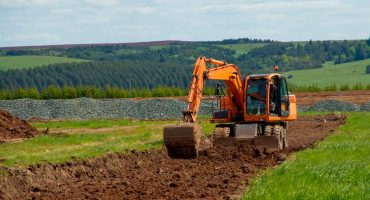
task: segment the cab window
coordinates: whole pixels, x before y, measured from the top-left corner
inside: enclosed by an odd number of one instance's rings
[[[265,79],[249,79],[248,81],[246,93],[247,99],[246,104],[247,102],[247,114],[250,115],[261,115],[265,114],[266,110],[266,92],[267,80]]]
[[[288,90],[285,78],[281,78],[280,81],[280,106],[281,116],[289,116],[289,97]]]

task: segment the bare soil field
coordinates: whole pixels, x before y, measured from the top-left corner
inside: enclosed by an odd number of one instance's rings
[[[308,105],[310,106],[319,102],[319,101],[326,100],[338,100],[350,102],[360,105],[361,105],[370,101],[370,90],[364,90],[360,91],[342,91],[320,92],[301,92],[293,93],[296,95],[297,99],[297,104],[300,105]]]
[[[2,142],[16,140],[33,137],[37,134],[37,130],[30,125],[29,123],[25,121],[13,116],[8,112],[0,110],[0,142]]]
[[[288,142],[290,146],[287,150],[276,152],[270,152],[263,149],[257,149],[247,146],[240,146],[232,149],[212,148],[205,151],[197,158],[188,160],[168,158],[164,149],[160,149],[141,152],[133,152],[126,154],[112,153],[100,158],[96,158],[59,164],[46,164],[31,166],[27,168],[0,168],[3,175],[0,175],[0,199],[234,199],[239,197],[249,184],[249,180],[264,169],[277,165],[287,158],[287,154],[297,150],[309,147],[329,135],[340,125],[344,123],[346,117],[337,115],[328,115],[324,116],[302,116],[296,121],[289,124]]]

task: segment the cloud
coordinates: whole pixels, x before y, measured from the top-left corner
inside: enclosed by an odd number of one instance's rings
[[[99,6],[112,6],[117,5],[121,2],[118,0],[85,0],[86,3]]]
[[[347,38],[348,39],[362,38],[370,33],[370,1],[329,0],[325,1],[313,0],[235,0],[231,1],[223,0],[143,0],[139,1],[125,0],[0,0],[0,46],[39,44],[74,43],[117,42],[141,41],[175,39],[184,40],[217,40],[228,38],[250,37],[255,38],[266,38],[283,41],[296,40],[318,40]]]
[[[0,7],[20,7],[37,6],[43,6],[58,5],[56,4],[60,1],[58,0],[0,0]]]
[[[144,14],[150,14],[154,13],[155,9],[151,7],[145,6],[141,6],[143,7],[139,7],[136,9],[139,13]]]
[[[277,1],[263,2],[251,3],[245,2],[233,3],[229,3],[213,4],[201,7],[199,8],[206,11],[219,12],[231,12],[246,11],[256,13],[254,12],[269,11],[274,11],[278,12],[280,11],[296,9],[313,10],[327,9],[329,8],[333,9],[341,5],[337,0],[321,1],[317,1]]]
[[[54,34],[44,33],[40,33],[38,34],[30,34],[26,35],[18,34],[11,36],[8,37],[9,40],[24,40],[39,39],[52,40],[57,39],[60,37]]]
[[[25,44],[27,45],[34,44],[38,44],[31,41],[40,41],[53,42],[59,40],[60,38],[59,36],[55,34],[45,33],[38,33],[36,34],[17,34],[5,36],[3,35],[1,38],[0,42],[8,43],[12,44],[10,43],[18,42],[19,44],[17,45],[21,45]]]

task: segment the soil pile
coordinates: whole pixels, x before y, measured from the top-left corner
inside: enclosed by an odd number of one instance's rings
[[[29,123],[14,116],[13,116],[8,112],[0,110],[0,142],[15,140],[19,139],[28,138],[35,136],[37,134],[37,130],[30,125]]]
[[[47,164],[32,166],[26,169],[1,169],[9,175],[0,178],[0,199],[126,199],[238,199],[249,184],[249,180],[259,171],[278,164],[282,162],[290,152],[313,145],[316,141],[321,140],[332,132],[335,128],[344,123],[344,117],[337,115],[329,116],[301,117],[296,121],[289,124],[288,142],[291,148],[283,151],[269,152],[264,149],[258,149],[244,145],[230,149],[214,148],[205,151],[197,158],[188,160],[168,158],[164,150],[152,150],[144,152],[132,152],[128,154],[113,153],[103,157],[60,164]]]

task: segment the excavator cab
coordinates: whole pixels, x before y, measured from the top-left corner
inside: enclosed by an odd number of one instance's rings
[[[276,116],[285,117],[289,116],[290,112],[290,107],[289,94],[287,85],[285,77],[284,77],[279,74],[265,74],[261,75],[251,75],[248,79],[246,85],[247,85],[246,94],[246,114],[250,116],[256,115],[265,116]],[[266,118],[266,122],[270,120]]]

